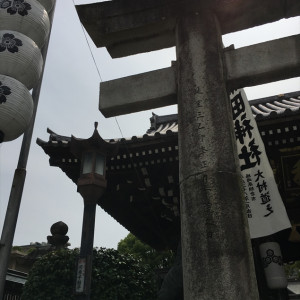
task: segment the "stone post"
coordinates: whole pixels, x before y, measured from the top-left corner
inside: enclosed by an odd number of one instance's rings
[[[225,84],[222,56],[222,43],[217,21],[213,13],[204,8],[185,15],[178,21],[176,32],[178,97],[179,139],[180,171],[182,246],[184,289],[184,300],[190,300],[259,299],[257,289],[243,196],[240,185],[240,174],[238,166],[231,111],[231,107]]]
[[[48,243],[54,246],[56,250],[62,249],[66,247],[69,240],[69,237],[66,235],[68,231],[68,227],[64,222],[60,221],[55,223],[51,226],[50,231],[52,235],[51,236],[47,236],[47,239]]]

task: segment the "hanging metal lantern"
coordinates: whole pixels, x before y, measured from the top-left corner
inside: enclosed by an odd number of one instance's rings
[[[282,256],[280,247],[278,243],[274,242],[266,242],[259,246],[261,256],[265,275],[268,287],[271,289],[285,289],[288,283],[286,275],[284,270]]]
[[[31,119],[33,111],[33,101],[31,95],[26,87],[21,83],[13,78],[4,75],[0,75],[0,142],[5,141],[10,141],[15,139],[19,137],[26,129]]]
[[[42,71],[43,61],[42,57],[41,52],[36,43],[26,36],[18,32],[14,31],[6,31],[1,30],[0,33],[0,74],[6,75],[12,77],[16,79],[22,83],[30,90],[37,84],[40,77]]]
[[[19,32],[29,37],[41,48],[44,44],[49,34],[50,30],[50,23],[48,15],[46,11],[42,5],[35,0],[21,0],[9,1],[0,1],[0,30],[11,30]]]
[[[38,0],[48,13],[51,11],[54,5],[55,0]]]

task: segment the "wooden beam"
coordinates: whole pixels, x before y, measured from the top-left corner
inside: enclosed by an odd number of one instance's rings
[[[250,86],[262,84],[266,83],[300,76],[300,35],[296,35],[259,44],[232,50],[224,49],[224,61],[225,63],[227,83],[230,90]],[[99,109],[105,117],[115,116],[175,104],[177,103],[177,87],[175,66],[167,68],[114,80],[100,83],[100,94]]]
[[[177,20],[184,13],[194,14],[201,9],[199,6],[202,1],[190,0],[188,6],[184,0],[142,0],[123,0],[121,1],[110,1],[76,6],[79,17],[97,47],[106,47],[113,58],[126,56],[139,53],[151,51],[174,46],[175,44],[174,32]],[[216,0],[211,2],[211,9],[217,16],[220,22],[222,35],[228,33],[241,30],[286,18],[300,15],[300,0],[250,0],[222,1]]]

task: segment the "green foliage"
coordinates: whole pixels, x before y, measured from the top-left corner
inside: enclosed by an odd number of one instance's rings
[[[136,259],[141,259],[143,264],[148,265],[153,269],[157,269],[170,268],[174,261],[175,257],[173,252],[169,250],[170,251],[157,251],[148,245],[142,242],[137,238],[133,234],[129,233],[126,238],[120,241],[117,248],[119,252],[125,255],[129,254],[133,255]]]
[[[19,246],[13,246],[12,249],[12,251],[20,251],[23,249]]]
[[[45,255],[38,259],[29,273],[28,279],[24,287],[22,298],[24,300],[36,300],[40,299],[47,300],[52,300],[56,299],[67,300],[75,299],[72,295],[72,291],[74,279],[75,264],[76,258],[79,254],[78,249],[73,250],[64,250],[57,252],[52,252]]]
[[[36,248],[35,246],[13,246],[12,248],[12,252],[16,251],[20,252],[24,254],[29,254],[37,249]]]
[[[92,300],[152,300],[156,298],[156,293],[157,289],[154,275],[151,269],[132,256],[128,255],[127,256],[120,254],[117,250],[101,248],[99,249],[94,249],[91,297]],[[23,291],[22,300],[71,300],[75,299],[73,291],[76,263],[79,253],[77,248],[72,250],[61,250],[57,252],[52,252],[42,257],[36,262],[31,270]]]
[[[286,274],[289,279],[295,279],[299,280],[300,278],[300,261],[297,261],[292,264],[287,264],[284,266]]]

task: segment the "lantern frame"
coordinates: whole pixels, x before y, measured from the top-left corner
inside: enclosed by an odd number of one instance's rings
[[[99,193],[98,198],[102,195],[107,185],[106,176],[106,157],[115,153],[117,149],[115,144],[108,143],[102,139],[97,130],[98,123],[95,121],[95,129],[93,135],[88,139],[79,139],[72,136],[71,139],[71,153],[81,161],[80,176],[77,182],[78,192],[83,195],[84,189],[85,186],[91,189],[91,185],[92,186],[98,187]],[[101,163],[101,168],[101,172],[97,172],[97,164]],[[86,160],[89,156],[89,162]],[[99,160],[101,157],[101,162]]]

